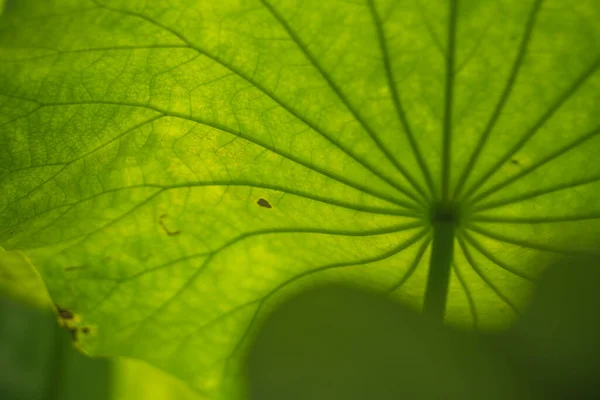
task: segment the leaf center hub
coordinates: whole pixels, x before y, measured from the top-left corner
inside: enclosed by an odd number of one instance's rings
[[[456,227],[460,225],[461,221],[461,212],[460,207],[456,204],[452,202],[439,202],[432,205],[430,212],[430,222],[433,226],[437,226],[441,224],[450,224]]]

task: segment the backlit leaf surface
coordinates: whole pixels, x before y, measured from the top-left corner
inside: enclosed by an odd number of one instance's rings
[[[6,250],[19,250],[39,269],[55,302],[73,309],[94,332],[80,344],[90,353],[139,357],[179,376],[208,397],[235,398],[239,386],[238,367],[249,337],[267,310],[293,291],[323,282],[350,282],[377,289],[418,309],[424,304],[435,223],[443,208],[456,225],[450,242],[453,246],[445,319],[448,324],[485,329],[505,327],[523,307],[543,261],[557,253],[589,253],[600,227],[600,112],[600,4],[595,0],[359,0],[227,0],[215,1],[77,0],[10,0],[0,22],[0,243]]]

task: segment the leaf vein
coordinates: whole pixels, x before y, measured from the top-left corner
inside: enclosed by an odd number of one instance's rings
[[[405,111],[396,85],[396,81],[393,73],[392,62],[390,58],[389,50],[381,18],[377,10],[373,0],[368,0],[368,6],[373,19],[373,24],[376,31],[381,52],[386,76],[390,90],[393,103],[396,110],[397,116],[403,127],[407,138],[423,174],[432,198],[435,198],[435,189],[431,173],[424,159],[421,151],[415,139],[412,128]],[[429,200],[431,200],[425,193],[420,193]]]
[[[476,273],[494,293],[512,309],[517,315],[521,315],[521,311],[519,309],[506,295],[501,292],[498,288],[483,272],[477,264],[477,263],[473,258],[466,245],[462,237],[460,235],[458,238],[459,244],[467,261],[472,268]]]
[[[399,185],[384,175],[369,163],[361,159],[348,148],[325,132],[315,124],[304,117],[294,109],[291,105],[287,104],[278,98],[275,94],[241,71],[223,61],[218,57],[195,45],[179,32],[172,28],[165,25],[154,19],[142,14],[120,9],[113,8],[100,3],[98,0],[90,0],[100,7],[115,12],[139,18],[164,30],[174,35],[194,50],[234,73],[242,79],[250,83],[289,113],[307,126],[367,170],[392,187],[418,204],[420,203],[418,198],[407,189]]]
[[[453,195],[453,199],[458,199],[464,186],[476,164],[489,137],[495,126],[514,87],[530,42],[538,13],[544,0],[536,0],[531,10],[519,48],[509,76],[499,100],[474,150],[470,157],[468,162],[459,179]]]

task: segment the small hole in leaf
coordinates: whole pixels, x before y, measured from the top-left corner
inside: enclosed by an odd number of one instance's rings
[[[264,198],[260,198],[259,200],[258,198],[257,204],[262,207],[267,208],[272,208],[271,204],[265,199]]]

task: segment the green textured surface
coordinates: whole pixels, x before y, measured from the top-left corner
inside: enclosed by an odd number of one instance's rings
[[[385,292],[417,309],[423,306],[434,222],[442,209],[450,209],[456,232],[445,316],[446,323],[488,330],[505,327],[522,308],[543,265],[557,253],[590,253],[600,217],[600,112],[600,4],[595,0],[406,1],[224,0],[218,2],[119,0],[23,0],[14,2],[0,20],[0,245],[9,250],[21,250],[41,272],[54,301],[76,312],[80,322],[94,328],[80,345],[93,354],[136,356],[171,372],[209,397],[230,398],[238,391],[240,358],[258,322],[272,306],[291,293],[319,282],[351,282]]]

